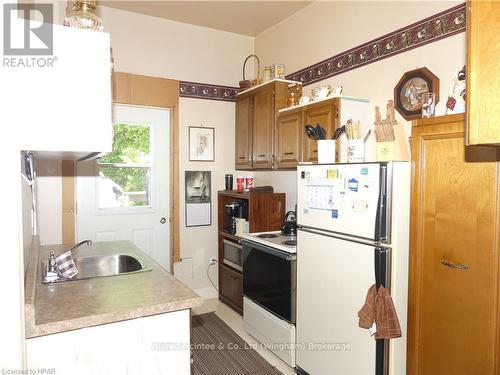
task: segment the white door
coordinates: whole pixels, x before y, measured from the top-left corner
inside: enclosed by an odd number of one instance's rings
[[[170,111],[166,109],[121,105],[114,105],[114,151],[100,159],[77,163],[77,197],[76,236],[78,241],[89,239],[97,241],[130,240],[137,246],[167,270],[170,270],[169,195],[169,158]]]
[[[376,342],[366,329],[358,327],[358,311],[363,306],[369,287],[375,283],[374,258],[375,249],[371,246],[299,230],[297,252],[297,315],[296,319],[297,345],[296,364],[310,374],[319,375],[341,374],[346,375],[362,375],[375,374],[376,352]]]

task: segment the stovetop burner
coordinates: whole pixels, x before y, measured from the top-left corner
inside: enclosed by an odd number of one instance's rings
[[[256,242],[262,245],[266,246],[286,252],[294,254],[296,253],[297,236],[286,235],[282,234],[280,230],[274,230],[276,231],[249,233],[243,233],[243,239],[250,241]]]
[[[270,233],[264,233],[260,234],[256,237],[263,238],[274,238],[278,237],[278,235]]]

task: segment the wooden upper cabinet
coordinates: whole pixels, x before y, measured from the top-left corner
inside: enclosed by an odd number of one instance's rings
[[[275,80],[268,83],[252,88],[237,95],[236,100],[236,130],[235,134],[236,146],[236,161],[235,165],[236,169],[272,169],[278,167],[276,160],[276,147],[275,143],[276,131],[276,119],[279,109],[284,108],[286,103],[286,99],[292,91],[299,97],[302,91],[302,87],[300,83],[282,80]]]
[[[317,122],[325,129],[327,138],[331,138],[335,130],[338,126],[338,114],[339,102],[337,98],[311,105],[304,111],[304,124],[309,124],[316,128]],[[303,162],[317,162],[317,142],[304,135],[303,138]],[[304,134],[305,134],[305,130],[303,129]]]
[[[276,142],[275,146],[276,154],[276,164],[277,168],[295,168],[302,159],[302,137],[304,133],[304,129],[302,125],[302,110],[295,110],[290,112],[286,112],[279,114],[276,125]]]
[[[252,96],[246,96],[239,99],[236,103],[236,113],[235,136],[235,163],[236,169],[251,169],[252,165],[251,155],[252,153],[252,118],[251,120],[252,112]]]
[[[467,17],[467,70],[466,74],[467,86],[467,96],[466,100],[467,108],[467,132],[466,141],[468,145],[500,145],[500,108],[498,104],[498,97],[500,90],[500,72],[498,61],[500,54],[500,1],[467,1],[468,12]]]
[[[412,200],[410,234],[410,268],[408,326],[408,375],[446,374],[497,374],[500,369],[498,321],[500,317],[499,302],[499,242],[497,233],[499,226],[499,167],[497,149],[490,147],[464,147],[464,114],[414,121],[412,131],[412,160],[414,168],[412,175]]]
[[[273,138],[274,116],[274,87],[270,85],[261,88],[253,95],[252,118],[253,125],[252,138],[253,169],[271,169],[273,165]]]

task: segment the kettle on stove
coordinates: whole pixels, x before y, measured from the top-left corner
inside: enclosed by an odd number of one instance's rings
[[[296,213],[293,211],[288,211],[285,216],[285,222],[282,227],[282,234],[287,235],[295,236],[297,232]]]

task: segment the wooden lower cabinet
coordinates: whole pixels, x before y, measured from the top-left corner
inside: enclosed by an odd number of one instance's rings
[[[412,160],[414,167],[412,178],[412,196],[410,246],[409,322],[408,331],[408,374],[435,375],[500,374],[499,337],[499,235],[500,222],[499,181],[500,177],[497,149],[480,147],[464,148],[464,115],[452,115],[415,121],[412,130]]]
[[[234,309],[238,311],[242,314],[243,312],[243,304],[242,281],[242,274],[231,269],[223,264],[219,264],[219,298],[223,299],[223,302],[230,305]]]

